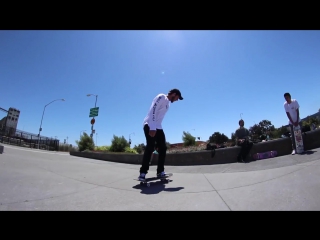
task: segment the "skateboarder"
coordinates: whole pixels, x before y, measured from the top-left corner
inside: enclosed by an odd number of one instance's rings
[[[158,94],[153,100],[146,117],[144,118],[143,123],[143,128],[146,139],[146,147],[143,156],[142,165],[140,169],[140,174],[138,178],[140,180],[144,180],[149,169],[149,163],[152,154],[155,148],[155,142],[157,143],[158,151],[158,156],[157,177],[162,177],[166,174],[164,170],[164,166],[167,148],[166,143],[165,135],[161,124],[164,117],[170,106],[169,104],[179,100],[183,100],[181,93],[178,89],[171,89],[167,95],[162,93]]]
[[[292,146],[292,154],[293,156],[296,152],[296,145],[295,140],[294,131],[293,127],[300,126],[301,132],[302,130],[302,124],[301,120],[299,116],[299,107],[300,107],[297,100],[295,99],[291,99],[291,96],[288,92],[284,94],[284,97],[286,101],[284,103],[284,108],[286,113],[289,120],[289,124],[291,132]]]
[[[254,143],[249,140],[249,131],[248,129],[244,127],[244,120],[240,119],[242,120],[239,120],[239,125],[240,127],[235,131],[236,141],[236,145],[241,147],[241,149],[238,155],[237,160],[239,162],[246,162],[246,158],[251,149]]]

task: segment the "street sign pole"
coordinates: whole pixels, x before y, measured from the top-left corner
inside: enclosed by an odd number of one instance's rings
[[[90,135],[93,140],[94,126],[95,121],[94,117],[91,121],[92,125],[92,130]],[[96,110],[97,108],[96,107],[97,99],[98,95],[94,95],[96,96],[95,107]],[[97,111],[97,117],[98,115],[98,109]]]
[[[93,117],[92,118],[90,122],[92,126],[91,127],[91,132],[90,137],[93,138],[94,128],[95,119],[94,117],[98,116],[99,108],[98,106],[97,108],[95,103],[95,108],[91,108],[90,111],[89,117]]]

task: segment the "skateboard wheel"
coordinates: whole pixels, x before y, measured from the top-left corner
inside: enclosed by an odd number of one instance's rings
[[[140,185],[143,185],[143,182],[140,182]]]
[[[147,187],[150,187],[150,183],[147,183]]]

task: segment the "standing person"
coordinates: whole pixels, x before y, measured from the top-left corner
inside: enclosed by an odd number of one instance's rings
[[[241,147],[241,149],[238,155],[237,160],[239,162],[246,162],[245,160],[253,145],[253,141],[252,143],[249,139],[249,131],[248,129],[244,127],[244,120],[240,119],[242,120],[239,120],[239,126],[240,126],[235,132],[236,141],[236,145]]]
[[[291,132],[292,146],[292,155],[294,155],[296,151],[296,147],[294,133],[293,127],[300,126],[300,128],[302,133],[302,123],[299,114],[299,106],[300,108],[298,101],[295,99],[291,99],[291,97],[290,93],[285,93],[284,96],[285,99],[284,106],[285,111],[289,120],[289,124]]]
[[[143,128],[146,139],[146,146],[143,157],[142,164],[140,171],[139,180],[144,180],[147,173],[149,169],[149,163],[152,154],[155,148],[155,142],[157,143],[158,151],[157,177],[161,177],[165,176],[164,166],[167,148],[166,143],[165,135],[161,124],[164,117],[170,106],[170,102],[172,103],[179,100],[183,100],[181,93],[178,89],[171,89],[167,95],[162,93],[157,95],[153,100],[146,117],[144,118],[143,123]]]

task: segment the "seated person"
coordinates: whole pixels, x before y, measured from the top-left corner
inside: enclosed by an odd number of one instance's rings
[[[239,125],[240,127],[236,130],[235,134],[236,140],[236,145],[241,147],[241,150],[238,155],[237,160],[239,162],[245,162],[245,160],[253,145],[253,142],[249,141],[249,130],[244,127],[244,122],[241,118],[241,120],[239,120]]]

